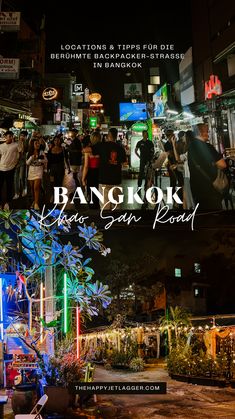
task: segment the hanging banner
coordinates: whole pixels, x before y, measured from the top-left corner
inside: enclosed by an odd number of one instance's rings
[[[0,58],[0,79],[18,79],[19,77],[19,68],[20,60],[16,58]]]

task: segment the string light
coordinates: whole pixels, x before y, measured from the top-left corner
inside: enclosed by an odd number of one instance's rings
[[[44,302],[43,304],[44,291],[43,282],[41,282],[40,285],[40,317],[41,321],[40,328],[40,343],[44,342],[43,341],[43,326],[42,321],[44,318]]]

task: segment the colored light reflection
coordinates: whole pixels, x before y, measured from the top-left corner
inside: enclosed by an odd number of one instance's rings
[[[68,307],[67,290],[67,275],[68,274],[64,273],[64,326],[63,324],[64,333],[67,333],[68,331]]]
[[[76,329],[77,351],[77,359],[81,358],[80,357],[80,344],[79,340],[80,332],[80,310],[78,306],[76,308]]]
[[[0,338],[3,342],[3,293],[2,288],[3,284],[1,276],[0,279]]]

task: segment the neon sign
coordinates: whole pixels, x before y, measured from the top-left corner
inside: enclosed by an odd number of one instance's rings
[[[205,82],[205,100],[210,99],[212,99],[213,95],[214,95],[218,96],[222,94],[222,87],[221,82],[218,77],[219,76],[211,75],[209,81]]]
[[[46,100],[52,100],[56,98],[58,94],[58,92],[55,88],[51,87],[44,89],[43,93],[42,94],[43,99]]]

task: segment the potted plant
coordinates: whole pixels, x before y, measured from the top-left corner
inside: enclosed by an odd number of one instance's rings
[[[144,371],[144,360],[140,357],[135,357],[137,358],[133,358],[130,362],[129,367],[131,371],[135,372],[139,372]]]
[[[123,369],[129,369],[130,355],[122,350],[121,351],[115,350],[114,350],[111,355],[110,358],[110,363],[113,369],[114,368]]]
[[[73,404],[74,399],[69,391],[69,387],[72,383],[81,381],[83,375],[84,363],[76,358],[73,342],[70,346],[67,338],[66,341],[68,345],[65,351],[63,353],[63,349],[65,346],[65,342],[60,343],[54,357],[49,357],[48,355],[44,355],[44,359],[41,368],[43,391],[48,396],[48,400],[46,410],[49,413],[65,413],[70,404]]]

